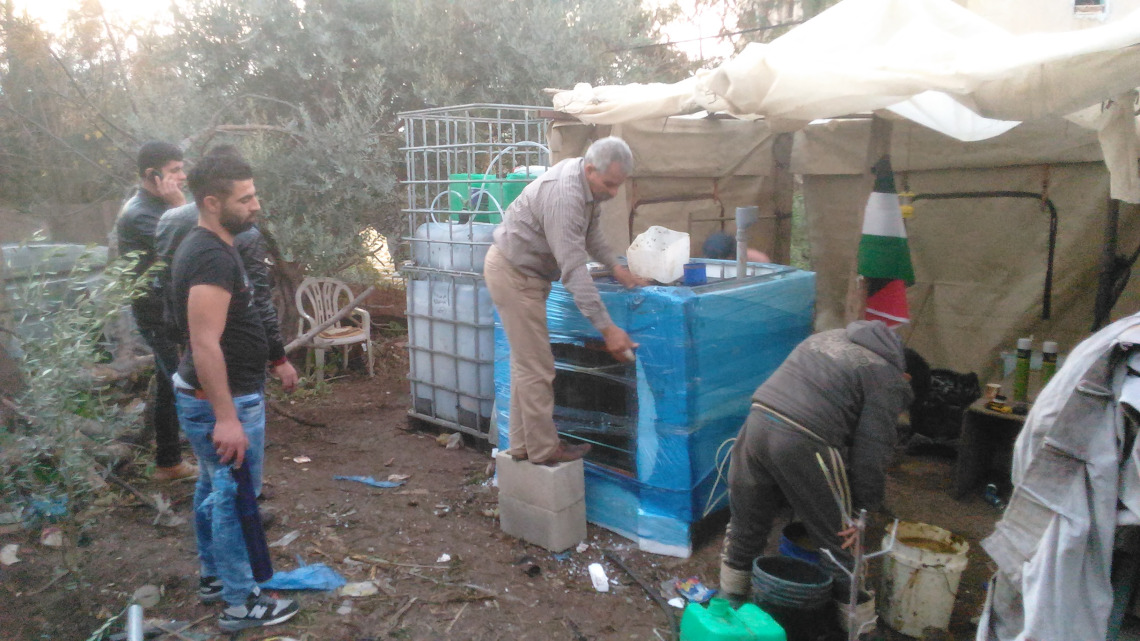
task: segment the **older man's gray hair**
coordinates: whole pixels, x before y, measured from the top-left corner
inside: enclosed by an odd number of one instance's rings
[[[631,150],[625,141],[617,137],[609,136],[598,140],[592,143],[585,154],[585,162],[593,166],[601,172],[606,172],[613,163],[617,163],[625,175],[629,176],[633,170],[633,159]]]

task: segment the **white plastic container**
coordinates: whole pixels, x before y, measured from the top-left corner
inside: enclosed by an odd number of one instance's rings
[[[466,223],[440,222],[421,223],[417,228],[411,241],[413,258],[416,265],[445,270],[482,273],[485,258],[493,238],[495,224],[474,222]]]
[[[442,419],[464,425],[491,417],[494,397],[494,358],[492,301],[482,280],[477,285],[451,277],[432,277],[409,280],[410,352],[410,373],[413,402],[418,410],[424,402],[429,403],[434,415]]]
[[[967,564],[968,543],[962,538],[942,528],[922,523],[899,523],[894,550],[884,559],[881,588],[879,592],[879,613],[883,621],[893,629],[911,637],[921,637],[925,628],[930,627],[944,630],[948,628],[960,579]],[[884,548],[889,542],[889,533],[883,539]]]
[[[652,226],[636,238],[627,250],[628,268],[636,275],[663,283],[672,283],[682,277],[684,265],[690,260],[690,241],[689,234],[675,231],[659,226]]]

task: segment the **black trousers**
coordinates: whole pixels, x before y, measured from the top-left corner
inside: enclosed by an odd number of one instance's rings
[[[155,356],[156,398],[149,400],[153,403],[156,450],[156,466],[167,467],[178,465],[182,460],[179,438],[179,423],[177,419],[172,377],[177,370],[178,362],[177,346],[168,338],[166,328],[160,325],[139,322],[139,331]]]
[[[854,559],[841,547],[842,541],[837,533],[844,529],[839,509],[816,457],[818,453],[826,463],[830,461],[828,446],[754,407],[740,433],[732,451],[729,473],[729,484],[731,517],[725,541],[724,561],[731,568],[750,571],[753,560],[764,553],[772,525],[781,508],[789,504],[816,544],[827,549],[850,568]],[[845,595],[849,581],[844,573],[824,556],[819,565],[835,576],[837,593]]]

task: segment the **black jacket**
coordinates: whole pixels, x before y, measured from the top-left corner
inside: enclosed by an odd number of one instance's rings
[[[125,256],[136,252],[138,256],[138,262],[134,269],[135,276],[141,276],[155,263],[157,256],[155,249],[155,233],[159,219],[168,208],[168,204],[162,199],[139,187],[137,192],[124,203],[116,222],[116,231],[119,256]],[[136,321],[140,327],[160,327],[163,321],[163,308],[161,298],[155,294],[154,283],[150,283],[144,295],[131,302]]]

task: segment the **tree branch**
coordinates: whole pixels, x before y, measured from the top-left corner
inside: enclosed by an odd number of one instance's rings
[[[121,177],[108,169],[105,168],[93,160],[89,158],[73,146],[57,136],[46,127],[8,105],[0,105],[5,109],[40,130],[100,172],[112,178],[117,182],[121,182]]]
[[[308,332],[289,343],[284,349],[287,354],[295,350],[300,347],[306,346],[315,336],[345,317],[361,302],[374,291],[375,287],[371,285],[360,294],[326,321],[318,325]]]

